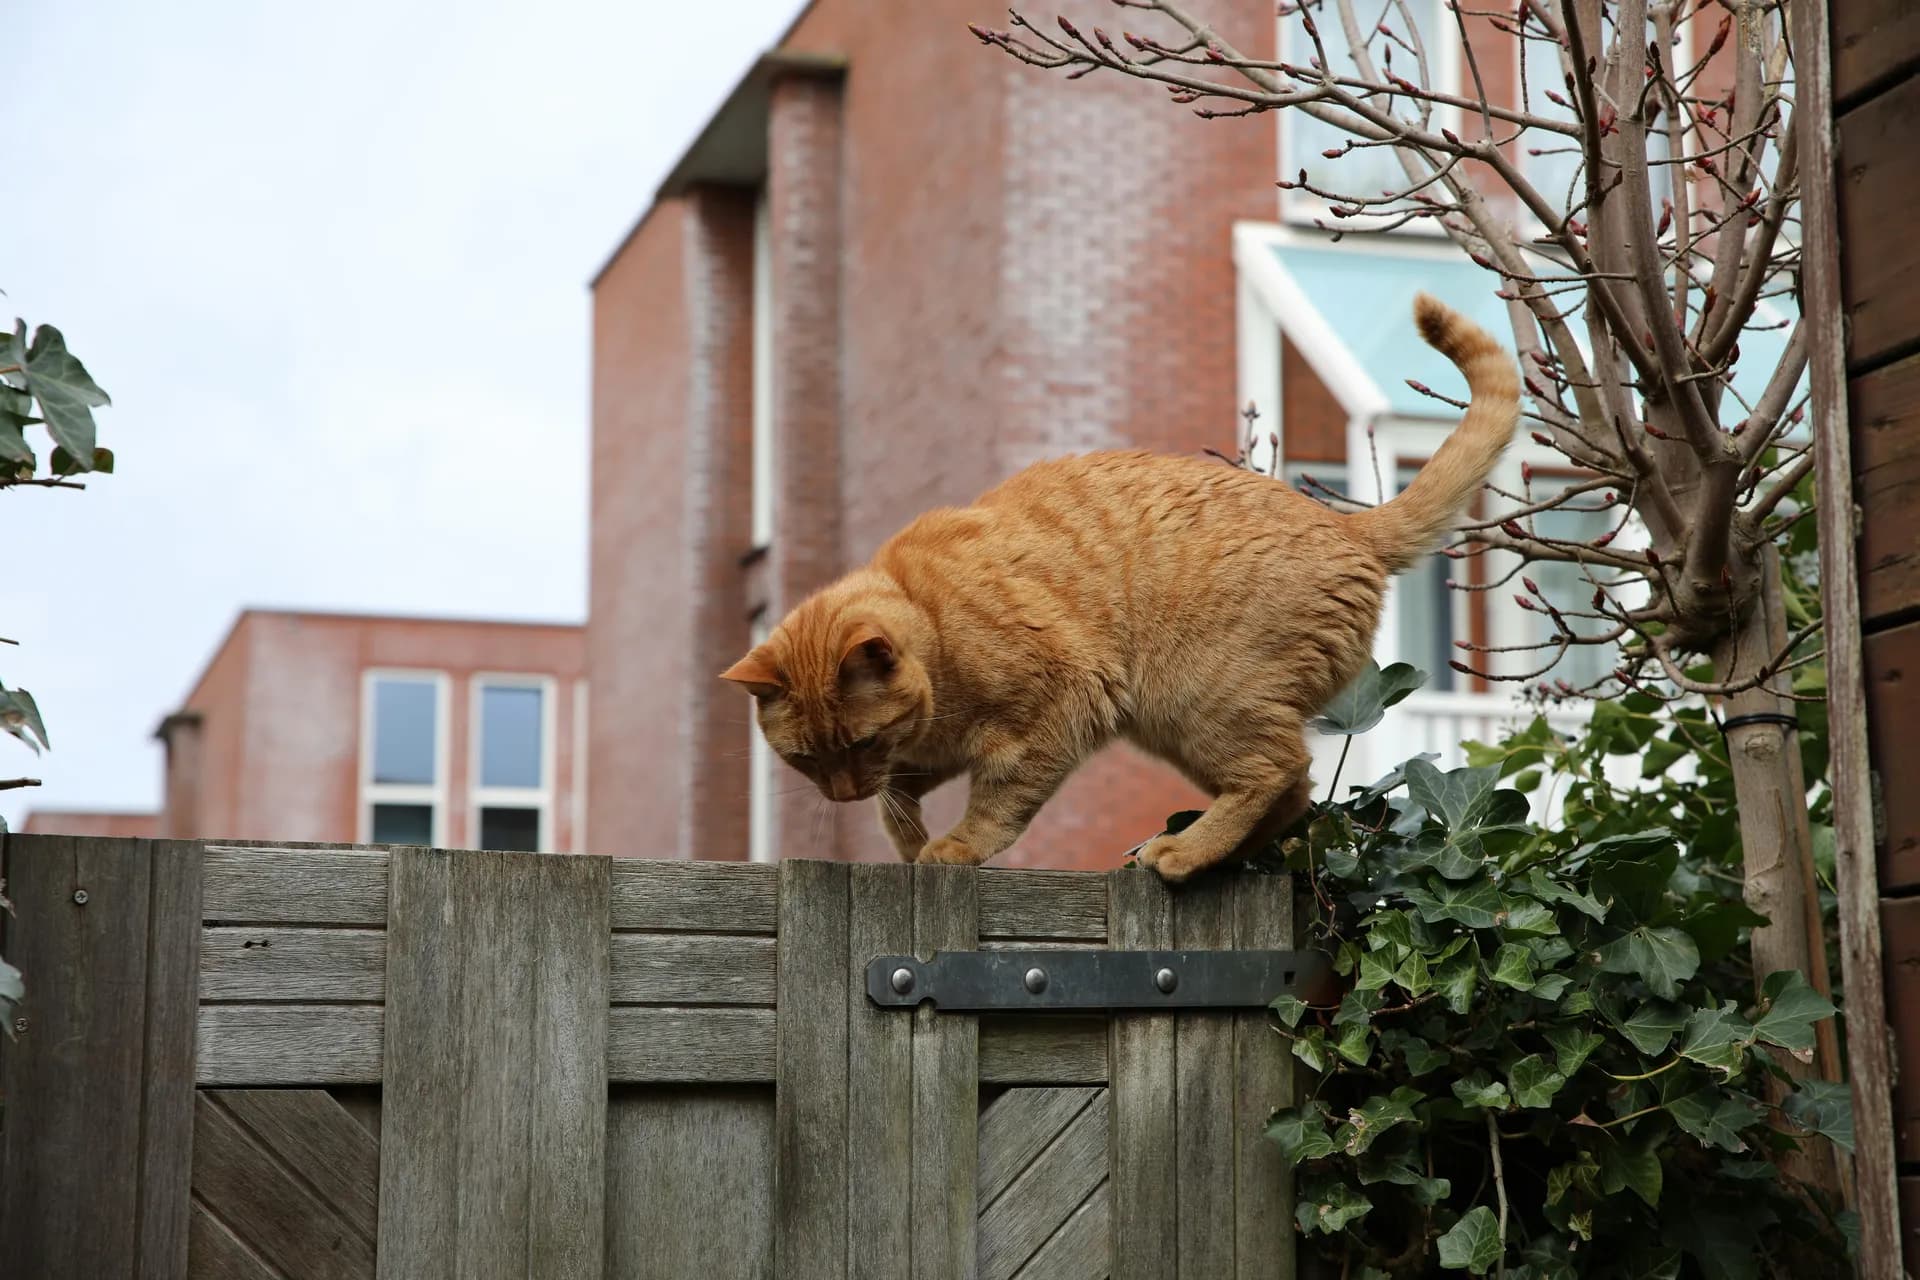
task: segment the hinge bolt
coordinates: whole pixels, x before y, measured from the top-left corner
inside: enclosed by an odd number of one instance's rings
[[[1170,968],[1162,967],[1154,975],[1155,986],[1163,993],[1171,993],[1176,989],[1178,982],[1177,974]]]
[[[89,900],[89,895],[87,891],[83,889],[76,889],[72,895],[72,901],[77,905],[86,905]]]
[[[29,1021],[25,1016],[15,1017],[12,1023],[12,1029],[17,1034],[25,1034],[29,1026]]]
[[[909,993],[913,989],[915,981],[914,974],[909,968],[901,967],[893,971],[890,981],[890,985],[895,992],[903,995]]]
[[[1033,967],[1026,971],[1024,978],[1024,985],[1029,992],[1036,995],[1040,994],[1046,989],[1048,982],[1048,976],[1043,968]]]

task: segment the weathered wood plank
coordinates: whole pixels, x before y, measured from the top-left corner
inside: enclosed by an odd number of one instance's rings
[[[607,1039],[609,1080],[624,1083],[745,1083],[773,1081],[776,1068],[776,1016],[772,1009],[631,1007],[609,1009]]]
[[[1816,510],[1829,698],[1829,750],[1837,898],[1856,1133],[1855,1200],[1860,1219],[1859,1254],[1867,1274],[1892,1273],[1899,1253],[1890,1099],[1892,1070],[1886,1020],[1861,655],[1858,581],[1850,502],[1833,500],[1852,488],[1851,433],[1848,428],[1844,309],[1838,221],[1831,39],[1827,4],[1799,4],[1789,8],[1788,20],[1797,69],[1794,90],[1802,182],[1802,313],[1807,321],[1816,489],[1825,497]]]
[[[1017,1274],[1014,1280],[1108,1280],[1111,1262],[1111,1185],[1103,1182]]]
[[[1920,242],[1905,232],[1911,209],[1920,192],[1920,173],[1908,160],[1912,138],[1920,125],[1920,78],[1900,82],[1837,118],[1839,240],[1847,249],[1840,260],[1847,317],[1847,367],[1857,373],[1902,352],[1916,337],[1909,301],[1920,284]]]
[[[1013,1181],[1010,1187],[979,1215],[979,1274],[983,1280],[1009,1280],[1068,1219],[1107,1175],[1106,1159],[1109,1134],[1108,1096],[1105,1090],[1097,1090],[1089,1103]],[[1200,1269],[1195,1275],[1218,1274]]]
[[[1885,900],[1881,906],[1882,936],[1885,942],[1886,1004],[1892,1010],[1920,1009],[1920,897]],[[1920,1159],[1920,1069],[1899,1071],[1892,1085],[1892,1114],[1895,1156],[1902,1164]],[[1920,1018],[1895,1019],[1892,1029],[1896,1061],[1906,1064],[1920,1063]]]
[[[208,921],[284,924],[338,924],[380,927],[387,921],[389,854],[382,851],[253,848],[229,845],[207,845],[204,866],[203,910]]]
[[[194,1127],[195,1046],[197,1037],[197,978],[201,912],[202,852],[196,844],[158,840],[150,846],[147,980],[139,1189],[140,1203],[138,1280],[182,1280],[187,1274],[190,1229],[192,1136]]]
[[[231,1113],[204,1092],[196,1100],[193,1170],[193,1193],[209,1206],[246,1246],[282,1274],[306,1280],[361,1280],[374,1274],[373,1243],[263,1149]]]
[[[607,1275],[622,1280],[729,1280],[733,1277],[767,1280],[773,1275],[772,1211],[774,1163],[772,1092],[762,1089],[617,1090],[610,1106],[607,1131],[607,1200],[615,1209],[607,1217]]]
[[[323,1089],[241,1089],[205,1091],[202,1096],[222,1107],[244,1126],[255,1140],[313,1188],[332,1210],[371,1242],[376,1236],[378,1210],[379,1148],[377,1142]]]
[[[1835,102],[1844,106],[1898,76],[1912,74],[1920,63],[1920,7],[1907,0],[1846,0],[1827,6],[1832,18],[1832,95]]]
[[[608,1101],[609,859],[589,857],[544,857],[535,863],[537,897],[531,904],[532,1043],[530,1129],[530,1201],[527,1275],[558,1280],[603,1280],[605,1269],[606,1126]]]
[[[1265,1137],[1265,1124],[1272,1109],[1293,1104],[1294,1095],[1293,1060],[1286,1044],[1270,1025],[1270,1015],[1264,1009],[1235,1015],[1230,1149],[1234,1160],[1233,1233],[1236,1244],[1236,1280],[1293,1280],[1296,1264],[1291,1167],[1281,1158],[1277,1145]],[[1292,877],[1248,875],[1236,878],[1233,899],[1233,945],[1240,949],[1290,949],[1294,946]]]
[[[774,865],[739,863],[673,861],[641,858],[612,859],[610,918],[614,930],[771,934],[776,930],[779,873]]]
[[[1235,1269],[1235,1162],[1228,1156],[1235,1150],[1235,1014],[1188,1011],[1178,1016],[1175,1025],[1176,1171],[1179,1269],[1189,1275],[1233,1277]],[[1218,874],[1186,887],[1173,901],[1174,944],[1183,950],[1231,950],[1234,944],[1233,898],[1238,876]]]
[[[611,943],[610,996],[615,1004],[772,1006],[775,1001],[775,940],[762,936],[636,933],[613,934]]]
[[[394,854],[387,917],[387,980],[393,1035],[387,1036],[380,1078],[383,1084],[378,1263],[380,1280],[451,1276],[458,1236],[458,1189],[462,1168],[459,1100],[467,1089],[459,1045],[465,958],[462,936],[471,923],[459,919],[455,861],[446,855],[424,850],[420,855]],[[475,866],[460,868],[470,876]]]
[[[189,1233],[189,1256],[193,1280],[281,1280],[274,1271],[242,1242],[200,1202],[194,1201],[191,1206]]]
[[[1865,637],[1862,647],[1868,736],[1873,767],[1881,779],[1879,799],[1883,807],[1884,834],[1879,855],[1879,888],[1884,892],[1920,886],[1920,786],[1910,785],[1920,777],[1920,735],[1913,730],[1912,710],[1920,685],[1920,621]]]
[[[913,1011],[912,1139],[912,1278],[934,1280],[975,1275],[978,1238],[976,1199],[978,1156],[978,1025],[973,1015],[938,1012],[925,1003]],[[927,960],[935,951],[969,949],[978,946],[978,873],[971,868],[930,865],[914,867],[914,954]]]
[[[846,865],[789,859],[779,864],[777,1067],[774,1226],[776,1271],[782,1280],[840,1280],[846,1273],[847,1229],[847,1110],[849,877]]]
[[[383,929],[258,926],[217,926],[203,929],[200,940],[200,998],[205,1001],[303,1001],[326,1002],[382,1001],[385,991],[386,939]]]
[[[1175,1028],[1172,1014],[1123,1012],[1113,1014],[1110,1025],[1111,1184],[1113,1280],[1175,1280],[1177,1233],[1175,1110],[1168,1102],[1175,1094]],[[1114,949],[1169,949],[1173,943],[1171,894],[1151,871],[1131,869],[1109,873],[1109,941]]]
[[[1854,502],[1859,509],[1859,538],[1856,549],[1861,623],[1869,627],[1920,605],[1920,358],[1917,354],[1854,379],[1847,388],[1852,420],[1852,466]],[[1920,317],[1915,317],[1915,337],[1920,339]]]
[[[1086,872],[1001,869],[989,868],[977,872],[981,938],[1046,938],[1103,939],[1107,932],[1107,893],[1104,875]]]
[[[198,1010],[196,1079],[203,1086],[262,1087],[266,1086],[375,1084],[381,1082],[385,1009],[376,1005],[316,1005],[310,1006],[210,1005]]]
[[[1105,1017],[1041,1016],[983,1016],[979,1021],[979,1070],[981,1083],[1042,1085],[1105,1084],[1108,1079],[1109,1026]]]
[[[912,1069],[912,1016],[902,1011],[877,1008],[866,996],[863,977],[867,960],[878,954],[906,954],[913,950],[913,871],[905,864],[850,867],[849,947],[843,977],[848,1013],[848,1149],[857,1157],[848,1167],[848,1276],[856,1280],[896,1280],[910,1273]]]
[[[978,1201],[984,1214],[1013,1181],[1101,1091],[1093,1087],[1018,1087],[1007,1090],[980,1115]]]
[[[55,1280],[136,1273],[143,1046],[146,1038],[149,916],[148,841],[14,835],[7,837],[5,875],[15,911],[1,917],[6,958],[26,974],[26,1000],[13,1012],[26,1026],[0,1057],[0,1085],[6,1100],[6,1125],[0,1133],[0,1259],[10,1271]]]

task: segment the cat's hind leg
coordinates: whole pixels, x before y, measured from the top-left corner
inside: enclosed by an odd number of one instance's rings
[[[1241,725],[1230,735],[1201,736],[1184,742],[1179,756],[1187,773],[1216,797],[1203,815],[1181,833],[1158,836],[1142,848],[1139,859],[1167,881],[1175,884],[1247,850],[1253,843],[1285,829],[1306,810],[1311,800],[1310,761],[1297,715],[1275,708],[1265,724]]]

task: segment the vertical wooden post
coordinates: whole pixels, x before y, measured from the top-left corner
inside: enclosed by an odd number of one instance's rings
[[[5,953],[25,974],[27,1001],[15,1011],[16,1039],[0,1042],[0,1074],[8,1120],[0,1144],[0,1263],[11,1272],[54,1280],[116,1276],[185,1277],[199,922],[199,866],[196,847],[136,840],[12,835],[6,838],[5,874],[16,911],[5,922]]]
[[[783,1280],[842,1280],[846,1274],[848,1159],[847,1145],[848,1041],[849,867],[834,863],[788,859],[780,864],[777,952],[777,980],[774,1232],[776,1274]]]
[[[1293,1228],[1293,1170],[1281,1157],[1278,1146],[1264,1136],[1269,1112],[1294,1102],[1293,1060],[1286,1041],[1273,1030],[1267,1010],[1236,1014],[1232,1151],[1235,1164],[1235,1225],[1237,1280],[1292,1280],[1296,1273],[1296,1238]],[[1292,949],[1295,945],[1293,888],[1291,876],[1244,875],[1234,885],[1232,945],[1239,949]]]
[[[391,861],[378,1274],[400,1280],[539,1276],[567,1280],[599,1280],[604,1270],[606,1019],[610,929],[606,858],[395,849]]]
[[[1111,1136],[1112,1280],[1175,1280],[1177,1263],[1175,1031],[1173,1014],[1125,1012],[1114,1014],[1110,1024],[1109,1055]],[[1109,946],[1114,949],[1171,949],[1173,935],[1172,896],[1156,876],[1145,869],[1125,869],[1109,874]]]
[[[847,1169],[848,1241],[847,1276],[852,1280],[897,1280],[911,1274],[913,1017],[905,1011],[875,1007],[865,994],[864,975],[867,962],[875,956],[913,952],[914,869],[907,864],[851,866],[851,913],[845,982],[848,1005],[848,1151],[854,1156]]]
[[[1173,1100],[1177,1122],[1176,1157],[1179,1269],[1182,1274],[1231,1278],[1235,1275],[1236,1160],[1235,1015],[1231,1012],[1189,1011],[1177,1016],[1175,1031],[1176,1087]],[[1174,946],[1183,950],[1227,950],[1233,948],[1235,888],[1239,875],[1217,873],[1179,891],[1173,898]]]
[[[972,1015],[939,1012],[924,1004],[913,1013],[912,1068],[912,1277],[916,1280],[972,1280],[977,1249],[978,1091],[978,1019]],[[924,866],[914,867],[914,953],[925,960],[938,951],[972,949],[978,946],[977,872],[972,868]]]

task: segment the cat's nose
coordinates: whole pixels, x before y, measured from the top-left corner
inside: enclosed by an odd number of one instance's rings
[[[843,802],[857,799],[859,790],[853,777],[847,773],[835,773],[830,780],[831,792],[833,800]]]

